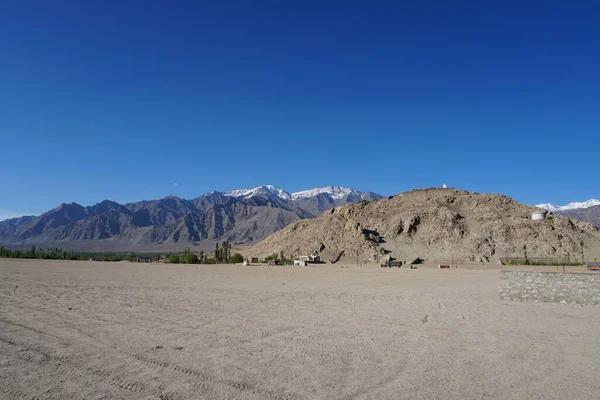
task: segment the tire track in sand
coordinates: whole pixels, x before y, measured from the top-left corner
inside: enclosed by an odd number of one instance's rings
[[[40,366],[54,360],[61,362],[54,365],[53,367],[64,380],[81,380],[87,376],[91,376],[96,382],[111,386],[131,392],[136,393],[141,393],[145,392],[145,387],[144,383],[129,379],[124,380],[119,376],[114,376],[113,369],[109,370],[99,370],[89,366],[69,366],[70,360],[68,357],[53,355],[23,343],[18,343],[11,339],[0,336],[0,342],[15,347],[18,352],[15,354],[0,348],[0,353],[4,359],[10,358]],[[16,394],[21,393],[23,397],[31,398],[31,395],[26,395],[18,389],[14,389],[10,394]]]
[[[153,365],[162,368],[178,372],[179,373],[192,376],[200,379],[203,381],[194,381],[190,384],[197,385],[206,388],[210,386],[224,386],[235,389],[241,392],[245,392],[253,394],[263,399],[282,400],[287,400],[300,398],[299,396],[288,393],[278,393],[274,391],[260,388],[249,382],[232,379],[219,378],[206,372],[164,361],[156,360],[148,357],[135,354],[131,354],[130,356],[141,363]]]

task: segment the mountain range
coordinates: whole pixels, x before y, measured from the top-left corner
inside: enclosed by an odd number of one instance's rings
[[[575,202],[569,203],[563,206],[559,206],[551,203],[538,204],[536,207],[545,209],[554,213],[565,215],[573,218],[592,223],[600,227],[600,200],[595,199],[591,199],[584,202]]]
[[[588,208],[600,205],[600,200],[595,199],[591,199],[584,202],[572,202],[562,206],[550,203],[538,204],[536,207],[545,209],[549,211],[556,212],[568,211],[576,209],[581,209]]]
[[[132,203],[122,204],[109,200],[87,207],[74,203],[63,204],[39,216],[26,216],[0,222],[0,244],[15,245],[42,244],[86,250],[127,250],[160,246],[171,247],[204,242],[227,240],[234,244],[254,243],[298,220],[313,218],[334,207],[363,200],[376,200],[382,198],[378,194],[333,186],[292,193],[267,184],[254,188],[222,192],[212,191],[194,199],[188,200],[172,196],[157,200],[146,200]]]

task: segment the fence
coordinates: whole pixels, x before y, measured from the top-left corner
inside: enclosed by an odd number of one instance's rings
[[[576,258],[577,257],[564,257],[528,258],[524,258],[501,258],[500,261],[503,265],[526,265],[549,266],[579,266],[587,263],[591,263],[596,262],[596,260]]]

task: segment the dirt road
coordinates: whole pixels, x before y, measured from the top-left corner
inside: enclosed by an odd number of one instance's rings
[[[263,267],[164,265],[117,263],[0,260],[0,398],[75,399],[194,399],[198,398],[291,399],[527,399],[597,399],[600,392],[600,308],[557,304],[515,303],[498,299],[498,271],[316,267]]]

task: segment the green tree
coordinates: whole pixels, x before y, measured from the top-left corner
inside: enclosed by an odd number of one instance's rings
[[[230,249],[231,247],[228,241],[223,241],[217,260],[225,263],[229,263],[230,261]]]
[[[178,255],[174,254],[173,254],[169,256],[168,261],[169,263],[173,263],[175,264],[180,263],[180,257]]]
[[[276,253],[272,253],[274,254],[270,255],[265,258],[265,262],[267,262],[271,260],[278,260],[278,255]]]
[[[204,261],[204,252],[202,249],[200,252],[199,259],[199,263],[203,263]]]
[[[198,264],[198,257],[196,254],[190,253],[188,252],[186,256],[185,257],[185,262],[188,264]]]
[[[242,263],[244,260],[243,256],[239,253],[234,253],[231,258],[231,261],[234,263]]]

